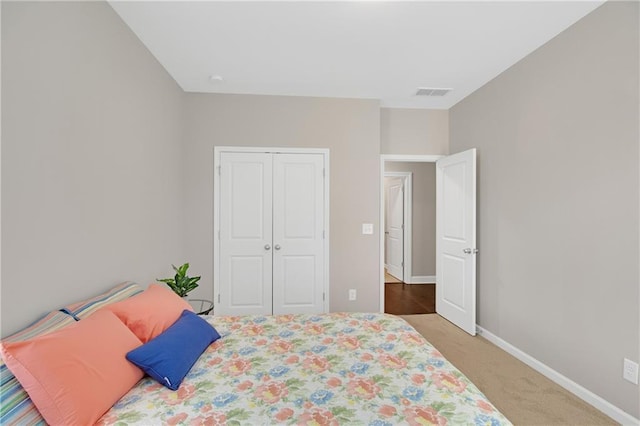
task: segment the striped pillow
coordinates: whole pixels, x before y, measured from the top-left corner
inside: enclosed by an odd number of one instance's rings
[[[9,342],[22,341],[60,329],[77,321],[73,318],[83,319],[105,305],[126,299],[143,291],[139,285],[131,282],[124,282],[106,292],[95,297],[71,304],[63,308],[67,312],[53,311],[30,326],[2,340]],[[0,360],[0,425],[47,425],[26,392],[2,360]]]
[[[138,284],[131,282],[123,282],[106,292],[94,297],[65,306],[63,309],[67,311],[70,315],[79,319],[85,318],[93,313],[102,307],[112,303],[124,300],[139,293],[143,292],[143,290]]]
[[[25,425],[42,425],[46,424],[44,420],[27,394],[18,381],[5,365],[4,361],[0,360],[0,401],[0,424],[5,425],[12,425],[16,424]],[[34,323],[30,326],[2,340],[9,342],[22,341],[63,328],[68,325],[75,323],[74,319],[70,316],[58,311],[53,311]]]

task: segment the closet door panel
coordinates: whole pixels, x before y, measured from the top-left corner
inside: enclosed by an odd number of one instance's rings
[[[220,186],[220,300],[216,309],[216,314],[248,315],[253,314],[272,314],[272,306],[272,155],[263,153],[221,153]]]
[[[312,287],[305,285],[300,285],[300,283],[313,283],[316,279],[316,270],[317,268],[315,256],[303,256],[290,255],[286,256],[282,256],[281,267],[282,265],[282,285],[276,287],[280,288],[282,300],[280,309],[299,307],[305,307],[314,305],[314,299],[315,295]]]
[[[322,154],[276,154],[273,158],[273,292],[273,314],[308,313],[323,313],[324,271],[323,233],[324,227],[324,162]]]
[[[229,305],[234,309],[259,309],[261,310],[270,304],[267,299],[269,295],[265,291],[266,286],[271,286],[271,282],[265,282],[265,278],[263,272],[266,266],[264,256],[244,256],[236,255],[229,257],[229,282],[234,283],[229,290]],[[268,312],[258,312],[263,314]]]

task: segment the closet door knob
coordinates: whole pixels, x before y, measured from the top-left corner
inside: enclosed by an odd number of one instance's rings
[[[271,248],[272,247],[268,244],[267,244],[264,246],[265,250],[270,250]]]
[[[274,248],[276,249],[274,250],[280,250],[281,248],[281,246],[276,244]]]

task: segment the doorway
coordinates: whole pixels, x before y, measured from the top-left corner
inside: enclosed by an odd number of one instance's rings
[[[380,187],[381,206],[380,211],[381,222],[385,232],[381,232],[380,277],[380,311],[385,312],[389,310],[396,312],[431,313],[435,310],[435,235],[431,236],[433,248],[428,256],[434,258],[429,260],[430,265],[424,265],[424,247],[420,247],[418,256],[414,254],[416,243],[414,236],[421,232],[419,240],[424,240],[424,227],[419,226],[416,233],[414,218],[414,194],[416,194],[416,171],[421,166],[430,166],[435,169],[435,162],[445,156],[439,155],[380,155],[381,180]],[[387,178],[395,178],[405,181],[403,206],[404,234],[402,257],[403,265],[401,283],[387,285],[385,277],[388,265],[387,254],[388,240],[386,232],[392,232],[387,229],[388,210],[387,201],[388,191]],[[435,171],[430,183],[433,195],[435,193]],[[431,228],[435,230],[435,215],[431,214],[433,220]],[[387,310],[385,302],[388,298],[389,305]],[[426,270],[434,271],[427,274]]]
[[[384,225],[385,255],[385,313],[403,315],[435,313],[435,232],[436,228],[435,207],[436,199],[435,162],[420,162],[386,161],[384,175],[385,212],[383,220]]]
[[[392,161],[409,162],[436,162],[436,312],[470,334],[476,335],[476,256],[478,252],[476,245],[476,148],[446,156],[412,155],[381,155],[380,164],[380,247],[384,246],[384,174],[387,163]],[[380,268],[379,272],[380,298],[380,311],[385,312],[384,250],[380,250]]]

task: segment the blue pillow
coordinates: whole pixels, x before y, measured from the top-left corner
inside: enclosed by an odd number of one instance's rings
[[[196,361],[211,343],[220,338],[219,333],[206,321],[191,311],[184,310],[178,320],[162,333],[145,344],[127,353],[126,358],[154,379],[168,388],[174,391],[178,389],[182,381]]]

